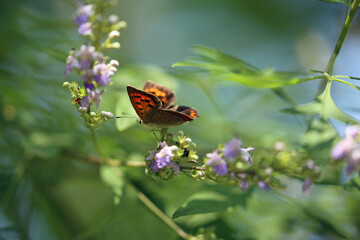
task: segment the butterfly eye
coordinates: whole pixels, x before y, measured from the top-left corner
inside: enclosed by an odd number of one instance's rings
[[[137,122],[141,125],[143,122],[141,119],[137,119]]]

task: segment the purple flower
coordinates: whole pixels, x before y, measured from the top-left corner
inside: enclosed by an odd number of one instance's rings
[[[258,181],[257,184],[259,187],[267,191],[271,190],[270,189],[270,187],[263,181]]]
[[[156,173],[160,170],[159,169],[155,160],[152,160],[150,164],[150,168]]]
[[[209,158],[205,165],[212,166],[213,166],[213,172],[221,176],[226,175],[228,171],[228,168],[225,160],[220,157],[222,156],[219,156],[219,151],[215,150],[214,152],[206,154],[206,158],[207,156]]]
[[[304,194],[308,194],[311,186],[312,184],[312,180],[310,178],[306,178],[303,185],[303,192]]]
[[[78,33],[85,36],[88,36],[92,34],[92,24],[91,22],[87,22],[82,24],[81,24],[78,29]]]
[[[353,125],[351,126],[347,126],[345,132],[345,137],[347,138],[351,138],[356,139],[359,133],[359,125]]]
[[[356,145],[355,139],[348,137],[345,138],[341,139],[335,146],[332,150],[332,154],[331,154],[333,159],[341,159],[345,157],[347,153],[353,149]]]
[[[77,9],[75,13],[74,19],[74,23],[78,25],[80,25],[88,21],[93,14],[94,12],[94,5],[88,4],[90,5],[85,5],[79,4]]]
[[[356,169],[357,169],[360,164],[360,148],[358,147],[354,149],[348,154],[348,157],[346,169],[346,174],[349,175]]]
[[[209,158],[206,164],[207,165],[212,166],[210,165],[220,164],[224,161],[219,154],[219,152],[220,151],[216,150],[215,151],[211,153],[207,153],[206,156],[207,157]]]
[[[226,143],[225,142],[224,148],[225,146],[223,153],[223,157],[228,158],[226,159],[232,160],[236,158],[241,151],[242,143],[237,137],[234,137],[233,139]]]
[[[177,175],[179,173],[180,169],[180,167],[178,163],[174,162],[171,161],[167,166],[168,168],[172,168],[175,174]]]
[[[101,99],[101,94],[102,96],[103,91],[99,91],[98,89],[94,90],[94,91],[87,89],[87,93],[88,95],[80,100],[80,106],[88,108],[90,105],[94,103],[96,107],[97,109],[99,104],[99,103]]]
[[[101,86],[106,86],[110,81],[110,71],[105,63],[100,63],[96,65],[95,65],[93,70],[94,74],[95,81]]]
[[[75,55],[76,56],[78,60],[80,65],[80,69],[85,70],[89,69],[90,65],[90,64],[92,61],[96,61],[99,56],[99,53],[95,51],[95,47],[87,45],[82,45],[80,49]]]
[[[226,162],[221,163],[223,164],[217,164],[213,166],[213,172],[217,174],[218,175],[223,176],[227,174],[228,172],[228,168]]]
[[[171,159],[174,155],[173,151],[175,151],[179,148],[178,147],[174,145],[169,147],[170,146],[167,146],[166,142],[162,142],[160,145],[162,146],[162,148],[155,156],[157,167],[160,169],[166,166],[170,163]]]
[[[84,71],[86,72],[81,76],[84,81],[84,85],[86,89],[92,90],[94,88],[94,84],[93,83],[94,77],[93,70],[88,69]]]
[[[80,68],[80,65],[78,61],[75,57],[71,55],[67,57],[66,64],[65,75],[68,75],[72,70],[76,68]]]
[[[153,160],[155,156],[156,152],[156,150],[152,151],[148,151],[149,154],[150,152],[149,156],[146,157],[145,160]]]

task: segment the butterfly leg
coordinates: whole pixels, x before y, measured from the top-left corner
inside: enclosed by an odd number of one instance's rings
[[[155,132],[154,130],[153,133],[153,134],[157,140],[160,145],[160,141]]]
[[[168,128],[161,128],[160,133],[162,142],[163,141],[165,141],[167,133]]]

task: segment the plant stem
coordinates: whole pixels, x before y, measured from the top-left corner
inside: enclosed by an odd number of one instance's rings
[[[326,71],[329,75],[333,75],[333,70],[335,61],[341,49],[348,32],[351,25],[352,21],[359,6],[359,0],[354,0],[353,2],[350,10],[349,13],[346,18],[345,21],[344,25],[337,42],[330,59],[326,69]]]
[[[349,13],[346,17],[345,22],[335,47],[330,58],[327,66],[325,72],[327,72],[332,77],[333,73],[335,61],[341,49],[345,39],[347,35],[353,19],[357,10],[358,9],[360,0],[354,0],[350,9],[350,11],[346,11]],[[326,85],[327,80],[322,80],[319,87],[317,95],[319,95],[324,89]]]
[[[101,149],[96,137],[95,132],[93,129],[90,129],[91,131],[93,142],[94,140],[95,147],[97,150],[99,154],[103,159],[107,159],[106,155],[105,155]]]
[[[172,229],[181,237],[185,239],[189,238],[189,234],[188,234],[183,230],[166,215],[146,196],[141,192],[136,189],[137,191],[137,195],[140,201],[147,207],[158,217],[166,224]]]
[[[122,161],[115,159],[106,159],[92,156],[92,157],[87,158],[86,160],[93,163],[96,163],[100,164],[105,163],[112,166],[120,166],[137,167],[146,167],[146,163],[145,162],[129,161]]]
[[[194,170],[205,171],[206,170],[205,167],[201,166],[180,166],[181,169]]]

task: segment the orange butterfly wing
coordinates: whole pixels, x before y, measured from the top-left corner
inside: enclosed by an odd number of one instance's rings
[[[155,95],[162,103],[162,108],[167,108],[172,105],[175,101],[176,100],[175,93],[170,89],[158,84],[152,82],[148,80],[144,85],[144,91],[151,94]]]
[[[146,123],[146,114],[154,110],[159,109],[162,105],[161,101],[155,96],[151,94],[135,88],[131,86],[127,86],[127,90],[131,103],[137,114],[144,123]]]
[[[174,105],[169,108],[169,109],[186,115],[190,117],[192,119],[199,117],[199,113],[196,109],[186,106],[178,105]]]

